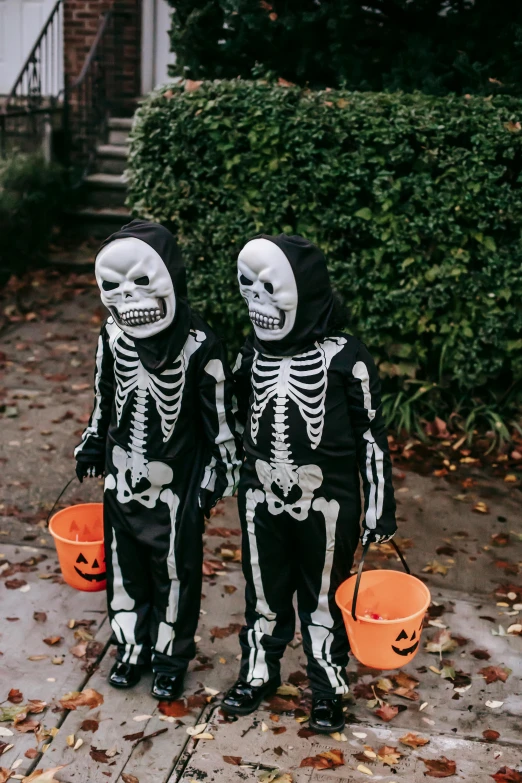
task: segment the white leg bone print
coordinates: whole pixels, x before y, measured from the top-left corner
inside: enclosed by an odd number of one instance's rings
[[[334,638],[332,633],[333,621],[329,608],[329,591],[339,505],[337,501],[314,496],[323,483],[323,475],[320,467],[314,464],[298,466],[293,460],[288,439],[287,410],[290,401],[296,404],[305,422],[312,450],[320,443],[324,424],[325,402],[328,381],[327,374],[332,358],[342,349],[346,342],[345,338],[328,338],[324,343],[299,356],[278,358],[256,355],[252,372],[254,395],[251,420],[251,430],[254,443],[257,436],[260,418],[271,400],[275,400],[272,448],[272,458],[269,463],[258,459],[255,464],[257,475],[264,489],[247,492],[247,522],[253,578],[257,601],[256,610],[260,616],[249,635],[250,655],[248,680],[256,685],[267,681],[269,674],[261,641],[263,634],[272,635],[277,617],[270,609],[265,597],[260,569],[254,522],[257,505],[266,501],[269,513],[275,515],[286,512],[299,522],[307,519],[311,509],[324,515],[326,531],[326,551],[317,609],[312,613],[310,631],[314,657],[319,661],[336,693],[341,694],[348,690],[341,676],[341,667],[332,663],[330,650]],[[296,485],[300,491],[299,497],[290,494]]]
[[[171,521],[171,531],[169,551],[167,558],[168,575],[170,580],[170,592],[165,621],[160,622],[158,630],[158,635],[155,647],[157,651],[168,655],[172,655],[172,649],[175,637],[174,625],[177,619],[180,587],[175,557],[175,551],[177,514],[179,505],[179,497],[173,493],[169,488],[161,492],[160,499],[169,506]]]
[[[116,536],[114,530],[111,547],[112,555],[113,581],[113,596],[111,602],[111,608],[115,613],[111,622],[111,626],[120,644],[125,644],[123,661],[132,664],[136,664],[143,645],[137,645],[135,639],[135,630],[138,617],[136,612],[132,611],[135,606],[135,602],[125,588],[118,557]]]

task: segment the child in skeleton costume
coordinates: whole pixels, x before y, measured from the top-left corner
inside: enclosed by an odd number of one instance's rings
[[[174,700],[181,693],[185,671],[195,652],[194,638],[199,616],[202,574],[202,545],[203,519],[221,496],[233,494],[238,476],[231,398],[231,377],[222,346],[206,324],[190,308],[186,298],[185,270],[174,237],[161,225],[135,220],[107,239],[97,256],[95,271],[103,302],[111,314],[100,333],[96,358],[94,411],[75,453],[78,477],[105,474],[104,513],[108,603],[111,626],[118,642],[117,659],[108,681],[116,687],[130,687],[139,681],[142,667],[151,660],[154,673],[152,695],[159,699]]]
[[[361,476],[364,489],[364,541],[390,539],[396,529],[390,458],[380,404],[378,375],[372,359],[359,340],[332,327],[334,300],[324,256],[314,245],[299,236],[262,236],[249,241],[237,258],[239,285],[255,329],[237,358],[235,373],[240,422],[245,426],[244,441],[245,461],[241,470],[238,501],[243,531],[243,565],[246,582],[246,624],[240,635],[242,659],[239,679],[224,697],[223,708],[233,714],[249,714],[280,684],[280,660],[295,631],[293,596],[296,592],[313,702],[311,725],[315,731],[330,733],[344,727],[342,696],[348,689],[345,672],[348,656],[348,642],[342,617],[333,597],[337,588],[349,575],[360,534]]]

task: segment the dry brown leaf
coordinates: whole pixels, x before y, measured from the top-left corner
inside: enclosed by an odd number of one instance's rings
[[[405,735],[399,739],[400,743],[415,749],[423,746],[429,743],[430,740],[422,737],[412,732],[410,732]]]
[[[123,783],[140,783],[138,778],[136,776],[126,773],[122,773],[122,779]]]
[[[240,766],[242,762],[242,757],[236,756],[222,756],[224,762],[231,765],[236,766]]]
[[[422,571],[426,573],[446,575],[450,567],[441,563],[435,559],[428,562]]]
[[[397,764],[403,755],[396,747],[389,746],[385,745],[380,748],[377,753],[378,758],[382,763],[386,765],[393,766]]]
[[[315,769],[330,769],[345,765],[344,757],[342,751],[335,749],[331,749],[321,753],[313,757],[308,757],[302,760],[299,767],[311,767]]]
[[[482,501],[478,501],[472,508],[472,511],[476,513],[488,514],[489,513],[489,509],[486,503]]]
[[[229,637],[233,634],[238,634],[242,627],[242,624],[232,623],[225,627],[216,627],[212,628],[210,632],[211,638],[217,638],[221,639]]]
[[[443,652],[452,652],[459,646],[457,641],[451,637],[450,632],[446,629],[441,629],[426,643],[426,652],[441,654]]]
[[[500,733],[495,730],[487,729],[482,732],[482,734],[483,738],[488,741],[492,741],[493,742],[500,738]]]
[[[171,702],[160,702],[159,707],[160,712],[164,715],[169,717],[180,718],[184,717],[190,714],[190,711],[187,707],[183,699],[181,699]]]
[[[22,692],[14,688],[9,691],[7,698],[8,701],[14,704],[20,704],[23,700],[23,696]]]
[[[484,678],[487,684],[493,683],[499,681],[506,682],[512,670],[504,667],[496,666],[489,666],[480,670],[479,672]]]
[[[495,774],[490,776],[498,783],[522,783],[522,773],[518,771],[505,766],[500,769]]]
[[[384,704],[383,706],[375,710],[375,714],[383,720],[383,721],[388,722],[392,720],[399,712],[399,708],[396,706],[388,704]]]
[[[93,689],[88,688],[81,692],[75,691],[65,694],[59,701],[61,705],[64,709],[74,710],[82,706],[86,706],[90,709],[97,707],[104,703],[104,699],[102,695]]]
[[[52,646],[59,644],[62,641],[63,637],[57,635],[44,638],[43,640],[47,645]]]
[[[49,769],[45,771],[41,769],[34,771],[30,776],[24,777],[22,783],[58,783],[58,779],[54,777],[55,773],[64,768],[65,764],[57,767]]]
[[[448,759],[444,755],[439,759],[432,760],[430,759],[421,759],[429,770],[423,774],[428,777],[444,778],[456,775],[456,762]]]

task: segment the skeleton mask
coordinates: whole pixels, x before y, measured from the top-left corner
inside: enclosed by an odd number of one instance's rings
[[[291,265],[284,252],[274,242],[261,238],[250,240],[241,251],[238,258],[238,278],[241,294],[247,303],[251,320],[258,338],[266,342],[281,340],[291,332],[295,323],[298,301],[297,285]]]
[[[149,337],[162,331],[172,323],[176,308],[176,301],[172,279],[164,262],[158,253],[146,242],[134,237],[114,240],[104,247],[96,258],[95,272],[103,304],[107,307],[122,330],[131,337],[141,339]]]

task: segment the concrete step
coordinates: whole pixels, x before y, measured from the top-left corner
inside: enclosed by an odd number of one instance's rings
[[[120,228],[131,220],[131,212],[125,207],[104,207],[98,208],[92,207],[84,207],[66,212],[67,218],[67,226],[76,237],[87,238],[104,239],[112,233]]]
[[[108,122],[108,141],[110,145],[115,145],[119,146],[127,144],[129,135],[133,122],[133,118],[118,118],[110,118]]]
[[[123,145],[103,144],[97,147],[97,155],[96,166],[99,173],[122,174],[126,168],[129,149],[128,146]]]
[[[127,184],[122,174],[101,173],[95,173],[84,178],[86,201],[86,206],[99,208],[124,207],[125,202]]]

